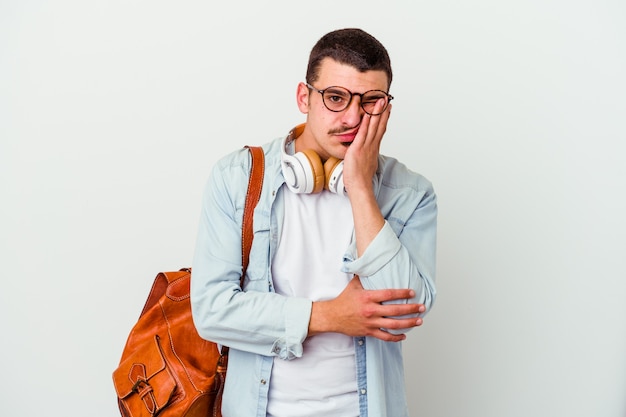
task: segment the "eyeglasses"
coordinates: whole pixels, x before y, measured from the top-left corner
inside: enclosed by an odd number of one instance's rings
[[[307,83],[307,87],[321,94],[325,107],[329,110],[335,112],[341,112],[348,108],[354,96],[359,96],[361,100],[360,107],[368,114],[374,116],[382,114],[388,106],[390,101],[393,100],[393,96],[381,90],[370,90],[363,93],[354,93],[343,87],[335,86],[327,87],[326,89],[320,90]],[[374,112],[375,104],[381,99],[385,100],[381,111]]]

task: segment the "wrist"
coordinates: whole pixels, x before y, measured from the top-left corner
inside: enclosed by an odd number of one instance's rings
[[[330,305],[330,301],[316,301],[312,303],[311,315],[308,328],[308,336],[313,336],[317,334],[331,331],[332,320],[329,320],[328,317],[329,317],[327,313]]]

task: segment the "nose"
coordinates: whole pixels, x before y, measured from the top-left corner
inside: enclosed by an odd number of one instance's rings
[[[343,120],[346,125],[351,126],[357,126],[360,122],[365,112],[361,106],[361,101],[362,97],[358,95],[354,94],[350,103],[348,107],[344,110],[343,115]]]

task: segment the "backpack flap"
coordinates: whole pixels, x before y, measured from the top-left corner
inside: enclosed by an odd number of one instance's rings
[[[167,369],[165,359],[160,344],[160,337],[156,334],[152,341],[143,345],[120,364],[113,374],[114,384],[118,397],[132,417],[146,417],[155,415],[169,403],[176,388],[176,381]]]

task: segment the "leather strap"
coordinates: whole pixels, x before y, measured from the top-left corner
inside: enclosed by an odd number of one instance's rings
[[[260,198],[263,183],[264,169],[264,153],[262,147],[254,147],[246,146],[250,152],[251,156],[251,165],[246,200],[244,210],[242,226],[242,273],[240,285],[243,289],[244,280],[249,261],[249,256],[252,244],[253,236],[253,219],[254,209]]]

